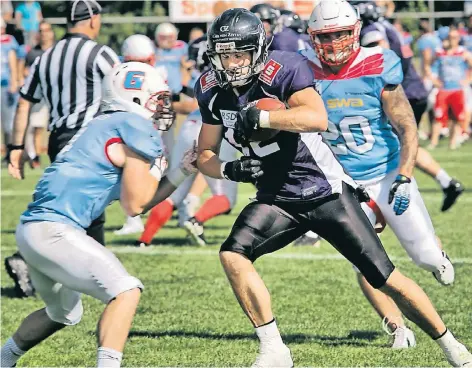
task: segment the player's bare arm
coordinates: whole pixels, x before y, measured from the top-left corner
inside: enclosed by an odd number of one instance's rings
[[[415,160],[418,148],[418,144],[417,129],[414,115],[411,106],[408,101],[401,85],[387,85],[382,94],[382,102],[384,111],[397,132],[401,143],[401,158],[399,170],[399,174],[411,178],[415,164]]]
[[[308,132],[318,132],[327,131],[328,123],[327,113],[320,95],[316,92],[314,88],[306,88],[295,93],[288,99],[288,103],[291,108],[286,110],[274,111],[269,112],[268,126],[263,127],[269,128],[299,133]]]
[[[20,180],[24,179],[24,161],[23,157],[24,151],[23,149],[14,149],[17,147],[22,147],[24,143],[25,134],[27,127],[29,114],[31,107],[31,103],[24,98],[20,97],[13,127],[12,140],[12,144],[13,148],[10,154],[10,162],[8,166],[8,173],[14,178]]]
[[[223,129],[222,125],[212,125],[203,123],[200,133],[198,143],[198,158],[197,163],[199,170],[204,174],[216,178],[223,178],[221,171],[221,166],[222,162],[219,158],[218,155],[222,139]]]
[[[184,171],[180,168],[175,169],[168,173],[167,177],[161,178],[167,166],[166,160],[163,156],[156,159],[153,164],[123,144],[115,144],[110,146],[108,153],[109,158],[115,166],[123,168],[122,182],[120,200],[122,206],[128,215],[135,216],[146,212],[168,197],[186,177],[190,173]]]

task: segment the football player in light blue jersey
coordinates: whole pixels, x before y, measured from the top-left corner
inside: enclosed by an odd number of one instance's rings
[[[181,80],[181,73],[180,68],[182,59],[187,57],[188,49],[188,45],[183,41],[177,39],[178,31],[174,25],[170,23],[163,23],[158,25],[155,32],[155,40],[157,44],[156,57],[156,66],[163,66],[167,69],[168,77],[168,83],[172,93],[177,94],[181,91],[182,87]]]
[[[129,216],[145,212],[164,199],[189,175],[196,171],[192,163],[196,158],[195,153],[190,152],[182,159],[182,166],[172,170],[163,178],[163,172],[167,166],[158,129],[168,129],[174,119],[168,87],[154,68],[143,63],[125,63],[114,68],[103,80],[101,114],[80,130],[64,148],[37,184],[32,201],[21,216],[16,235],[19,250],[27,263],[32,281],[47,307],[30,314],[1,349],[1,367],[13,367],[24,353],[60,329],[79,323],[83,313],[81,293],[87,294],[103,302],[106,306],[98,325],[98,367],[120,367],[123,350],[143,287],[141,281],[130,275],[112,252],[87,235],[85,230],[105,209],[112,202],[118,199]]]
[[[360,47],[359,37],[361,26],[358,13],[345,0],[333,0],[328,3],[323,2],[314,9],[310,19],[308,32],[311,36],[314,51],[304,52],[311,62],[315,75],[315,82],[328,110],[328,132],[322,133],[347,171],[358,183],[363,185],[371,197],[370,206],[362,206],[373,224],[381,217],[388,223],[412,259],[421,267],[433,273],[441,284],[451,284],[454,279],[454,270],[451,263],[441,251],[434,235],[434,229],[413,177],[413,172],[418,142],[414,115],[401,85],[403,77],[401,62],[394,52],[379,47],[369,48]],[[405,326],[398,308],[386,295],[371,287],[359,273],[359,281],[363,290],[395,336],[394,347],[407,347],[415,344],[414,334]],[[447,348],[440,343],[450,363],[461,365],[472,361],[472,356],[463,345],[457,342],[447,330],[443,330],[437,335],[429,335],[434,338],[446,336]]]
[[[449,149],[455,149],[462,143],[461,134],[467,130],[470,119],[467,109],[470,104],[467,100],[471,98],[470,87],[470,75],[472,72],[472,53],[468,52],[464,47],[459,45],[461,37],[457,29],[451,29],[448,38],[448,46],[443,49],[441,48],[436,49],[430,77],[435,85],[439,90],[436,98],[435,109],[435,116],[436,120],[432,128],[431,141],[430,148],[435,148],[439,141],[440,132],[442,127],[447,127],[449,122],[449,109],[453,112],[456,124],[450,134]]]
[[[185,202],[192,200],[192,196],[188,197],[189,193],[196,179],[196,175],[192,175],[186,179],[172,195],[151,210],[143,233],[136,243],[137,246],[148,246],[157,232],[170,220],[174,208],[178,208],[179,218],[179,225],[187,231],[193,243],[200,246],[206,245],[203,224],[212,218],[230,212],[236,202],[238,183],[224,179],[217,179],[206,176],[204,178],[213,195],[205,201],[199,210],[192,213]],[[202,125],[202,117],[196,99],[188,96],[186,100],[182,99],[179,103],[180,108],[184,107],[192,109],[180,128],[176,141],[171,154],[172,159],[170,165],[171,169],[180,162],[184,154],[194,143],[198,138]],[[189,43],[189,59],[195,63],[191,71],[183,72],[183,80],[187,90],[192,91],[202,72],[209,70],[209,61],[205,54],[206,50],[207,37],[205,35]],[[219,156],[226,161],[236,160],[238,152],[226,142],[222,142]]]
[[[1,65],[0,69],[1,83],[1,124],[4,136],[4,143],[8,145],[10,143],[13,126],[13,122],[14,116],[18,93],[18,79],[17,60],[18,44],[14,37],[5,33],[6,28],[6,24],[4,20],[0,19],[1,24],[0,25],[1,32],[0,37],[0,49]]]

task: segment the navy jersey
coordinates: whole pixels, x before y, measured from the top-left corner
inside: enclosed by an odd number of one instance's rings
[[[346,174],[329,147],[318,133],[307,133],[301,134],[282,131],[269,140],[262,142],[252,142],[247,146],[242,146],[233,141],[234,127],[237,122],[237,112],[249,102],[269,97],[274,98],[286,103],[293,94],[306,88],[313,88],[314,76],[306,58],[298,54],[290,52],[274,51],[270,54],[264,69],[253,83],[238,90],[238,95],[231,89],[226,90],[219,87],[212,70],[201,76],[195,87],[195,92],[204,124],[223,125],[224,139],[245,155],[259,159],[263,162],[264,175],[257,180],[256,186],[258,190],[257,199],[263,201],[309,201],[319,199],[335,193],[342,193],[342,180],[354,184]]]
[[[413,62],[413,52],[410,46],[405,43],[402,36],[395,28],[392,24],[387,21],[379,21],[362,28],[361,33],[361,40],[370,32],[381,32],[388,43],[391,50],[395,52],[400,59],[401,59],[404,77],[402,84],[402,86],[408,99],[417,99],[419,100],[427,98],[428,94],[420,77],[415,69]]]
[[[269,48],[271,50],[287,51],[296,52],[305,48],[305,43],[300,34],[290,28],[285,28],[280,32],[275,34]]]

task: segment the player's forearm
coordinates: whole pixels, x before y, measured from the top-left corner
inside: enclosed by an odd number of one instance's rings
[[[271,129],[275,129],[299,133],[308,132],[321,132],[326,131],[328,124],[328,118],[325,110],[318,111],[308,106],[298,106],[288,110],[276,111],[269,111],[269,126]]]
[[[221,161],[216,153],[210,150],[206,149],[199,152],[197,163],[197,166],[201,173],[208,176],[219,179],[223,178],[221,171],[221,166],[223,162]]]
[[[175,185],[171,183],[167,177],[164,177],[159,183],[158,187],[151,199],[142,207],[142,211],[139,213],[145,213],[161,202],[167,198],[175,191],[176,187]]]
[[[120,201],[123,208],[129,216],[135,216],[141,214],[147,206],[152,200],[159,187],[159,181],[150,174],[144,175],[141,176],[137,179],[132,170],[126,170],[126,165],[123,170]]]
[[[418,142],[417,127],[414,114],[410,104],[406,97],[402,87],[399,85],[397,86],[386,86],[382,98],[384,110],[394,128],[397,132],[401,143],[401,156],[399,170],[399,174],[411,177],[413,173],[418,147]]]
[[[31,103],[23,98],[20,98],[17,109],[13,128],[12,141],[12,145],[21,145],[24,143],[26,128],[27,130],[29,111],[30,111]]]

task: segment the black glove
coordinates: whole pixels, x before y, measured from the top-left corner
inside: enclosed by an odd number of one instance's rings
[[[236,123],[234,129],[234,139],[237,143],[242,145],[247,144],[252,135],[255,130],[259,128],[259,122],[261,110],[260,110],[253,104],[249,104],[239,111]]]
[[[370,201],[370,197],[368,193],[365,188],[361,185],[359,185],[355,190],[356,195],[359,203],[369,202]]]
[[[223,174],[226,179],[237,182],[252,182],[264,174],[261,167],[262,162],[243,155],[240,159],[226,163],[224,169]]]

